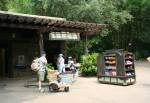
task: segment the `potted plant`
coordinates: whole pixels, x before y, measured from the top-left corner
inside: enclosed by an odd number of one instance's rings
[[[46,64],[47,77],[48,81],[57,81],[58,71],[56,70],[54,70],[54,66],[50,63],[48,64]]]
[[[54,70],[54,66],[50,63],[48,64],[46,64],[46,70],[49,71],[53,71]]]

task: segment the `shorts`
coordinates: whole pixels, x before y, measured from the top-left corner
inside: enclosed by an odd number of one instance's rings
[[[45,76],[45,72],[43,71],[38,71],[38,80],[40,81],[44,81]]]

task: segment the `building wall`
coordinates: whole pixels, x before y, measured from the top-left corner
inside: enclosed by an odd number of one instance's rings
[[[12,56],[13,54],[12,62],[12,66],[14,73],[15,78],[17,76],[23,76],[32,74],[33,72],[30,68],[31,63],[34,58],[34,57],[38,57],[39,52],[38,47],[39,46],[35,43],[34,43],[26,42],[28,43],[22,42],[20,43],[18,42],[14,43],[12,45]]]
[[[28,74],[33,72],[30,69],[30,65],[32,61],[35,56],[38,56],[38,40],[37,36],[36,31],[30,30],[22,30],[6,28],[0,28],[0,47],[1,49],[4,48],[6,52],[5,61],[6,61],[5,66],[5,71],[7,72],[5,76],[12,77],[22,76]],[[25,68],[19,68],[18,69],[19,65],[23,65],[21,66]]]
[[[37,31],[29,30],[22,30],[6,28],[0,28],[0,49],[2,44],[2,48],[5,48],[7,56],[4,58],[7,59],[6,64],[5,66],[9,66],[5,68],[5,72],[6,71],[8,72],[6,76],[11,77],[18,77],[23,76],[36,74],[35,72],[30,69],[30,67],[31,63],[34,58],[35,57],[39,57],[39,45],[38,40],[39,40],[38,36]],[[46,50],[48,63],[52,63],[56,68],[56,63],[58,55],[58,54],[63,53],[65,56],[65,42],[63,41],[50,41],[47,36],[48,36],[48,34],[44,34],[44,50]],[[9,70],[6,70],[7,68]]]

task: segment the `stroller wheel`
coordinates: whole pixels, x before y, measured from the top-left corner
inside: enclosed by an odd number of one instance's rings
[[[53,83],[49,85],[49,91],[52,92],[58,92],[59,90],[59,88],[57,84]]]
[[[49,87],[49,92],[53,92],[53,88],[51,87]]]
[[[69,87],[65,87],[64,90],[66,92],[70,91],[69,90]]]

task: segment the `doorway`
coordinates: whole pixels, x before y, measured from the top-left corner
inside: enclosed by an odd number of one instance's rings
[[[6,59],[5,56],[6,52],[5,54],[6,50],[4,48],[0,48],[0,78],[7,76],[6,75],[6,69],[5,71],[6,65],[5,66],[6,62],[5,64]]]

